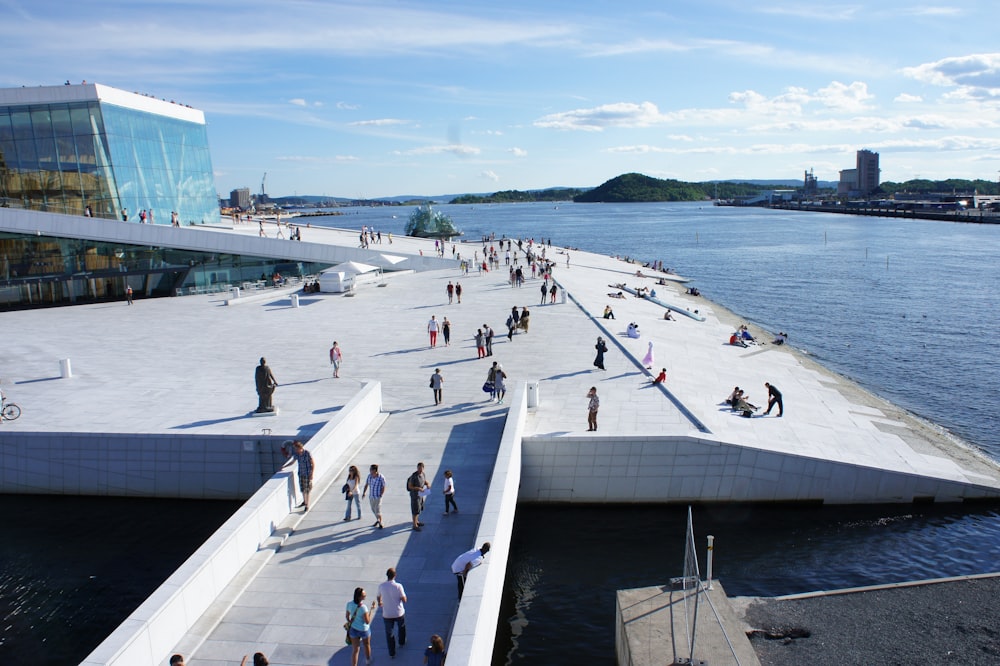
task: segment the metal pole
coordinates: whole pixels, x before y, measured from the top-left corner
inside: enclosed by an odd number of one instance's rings
[[[707,589],[712,591],[713,573],[714,543],[714,536],[710,534],[707,538],[706,574]]]

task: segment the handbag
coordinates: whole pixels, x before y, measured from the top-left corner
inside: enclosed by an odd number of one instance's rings
[[[486,381],[483,385],[482,390],[487,393],[491,393],[495,391],[495,386],[493,382]]]

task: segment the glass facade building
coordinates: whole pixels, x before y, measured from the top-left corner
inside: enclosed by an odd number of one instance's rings
[[[10,308],[68,304],[121,298],[130,286],[136,296],[167,296],[220,290],[270,279],[275,272],[287,277],[319,273],[326,265],[262,256],[251,256],[165,246],[162,237],[154,246],[108,239],[130,237],[119,228],[121,221],[139,223],[141,210],[147,211],[146,224],[171,225],[174,211],[179,225],[219,223],[220,215],[203,112],[190,107],[97,84],[0,89],[0,307]],[[5,216],[38,215],[22,211],[59,214],[52,218],[54,227],[43,234],[4,224]]]
[[[0,91],[0,205],[52,212],[83,215],[89,206],[94,217],[137,219],[141,210],[153,211],[153,223],[169,224],[175,211],[181,224],[216,222],[220,216],[203,113],[183,106],[94,84],[85,85]]]

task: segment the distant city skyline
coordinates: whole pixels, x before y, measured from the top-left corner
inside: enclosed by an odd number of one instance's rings
[[[996,35],[1000,13],[993,4],[972,0],[916,5],[898,0],[823,7],[781,0],[749,5],[731,0],[608,3],[596,1],[486,4],[451,2],[217,2],[204,5],[157,1],[76,3],[10,0],[0,6],[0,53],[9,65],[0,75],[0,87],[96,82],[176,101],[205,111],[217,191],[223,196],[240,187],[259,193],[265,172],[269,196],[304,194],[359,198],[595,186],[627,171],[683,180],[799,179],[810,168],[820,181],[836,181],[862,148],[880,153],[881,180],[965,178],[996,181],[1000,172],[1000,59]]]

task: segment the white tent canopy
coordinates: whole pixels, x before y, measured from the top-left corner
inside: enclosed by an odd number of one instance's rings
[[[356,275],[367,273],[380,270],[379,267],[354,261],[348,261],[332,267],[326,270],[333,272],[339,272]]]

